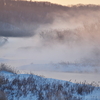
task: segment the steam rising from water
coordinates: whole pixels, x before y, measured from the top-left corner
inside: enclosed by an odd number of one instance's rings
[[[6,40],[8,39],[4,37],[0,37],[0,47],[6,44],[8,40]]]
[[[100,30],[99,25],[100,23],[98,22],[93,24],[83,25],[82,27],[74,29],[58,30],[60,29],[43,30],[39,32],[35,32],[37,33],[33,36],[34,37],[28,38],[19,39],[20,42],[17,41],[16,43],[18,44],[16,48],[17,50],[18,55],[22,56],[19,58],[23,59],[25,58],[29,60],[30,60],[30,64],[31,62],[36,63],[47,63],[54,62],[52,63],[67,62],[73,63],[75,62],[80,63],[93,64],[97,66],[98,66],[100,61],[99,62],[100,54],[100,48],[99,46],[100,42],[100,38],[99,34]]]
[[[39,24],[38,22],[36,26],[34,25],[24,25],[26,30],[28,30],[29,33],[25,32],[25,38],[24,36],[24,32],[21,33],[24,38],[20,37],[20,35],[16,36],[20,38],[17,38],[13,36],[12,37],[14,38],[9,38],[9,43],[1,48],[2,53],[1,56],[12,60],[8,63],[17,63],[21,62],[22,64],[29,63],[48,63],[52,62],[54,63],[65,62],[69,62],[74,63],[72,62],[91,64],[98,65],[99,67],[100,63],[100,45],[100,23],[99,19],[100,15],[100,10],[98,9],[97,11],[93,9],[91,9],[87,11],[83,9],[79,10],[73,10],[70,9],[68,12],[62,11],[55,13],[50,13],[45,17],[52,17],[53,21],[54,22],[43,24]],[[0,46],[4,44],[6,42],[4,39],[4,43],[0,42]],[[8,51],[6,50],[7,48],[8,50]]]

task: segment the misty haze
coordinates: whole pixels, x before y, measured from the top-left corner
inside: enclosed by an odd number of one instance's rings
[[[66,6],[55,4],[48,2],[37,2],[19,0],[0,0],[0,62],[1,66],[7,65],[17,69],[21,71],[21,73],[27,73],[31,71],[33,73],[37,75],[43,75],[47,78],[53,78],[67,81],[72,80],[73,83],[86,81],[90,83],[94,81],[98,84],[100,85],[100,78],[99,80],[100,72],[100,5],[89,4],[87,5],[81,4]],[[70,100],[84,100],[82,99],[67,99]],[[33,99],[36,100],[47,100],[45,99]],[[47,99],[50,100],[59,100],[57,99]],[[61,100],[68,100],[66,99],[58,99]],[[89,99],[83,99],[86,100],[91,100]],[[16,99],[11,99],[14,100],[18,100]],[[18,99],[21,100],[23,99]],[[95,100],[97,99],[92,99]]]

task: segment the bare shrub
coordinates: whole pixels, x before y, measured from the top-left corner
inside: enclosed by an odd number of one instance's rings
[[[13,68],[3,63],[1,63],[0,66],[0,71],[5,71],[10,72],[16,74],[19,72],[17,71]]]

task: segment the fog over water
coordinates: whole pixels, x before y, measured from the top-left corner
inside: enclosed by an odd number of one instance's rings
[[[1,33],[0,34],[0,52],[1,50],[0,57],[1,55],[0,60],[1,61],[8,64],[12,66],[18,67],[23,65],[27,65],[32,63],[35,64],[39,64],[58,63],[63,62],[68,63],[66,62],[73,63],[77,63],[92,64],[96,66],[100,66],[100,46],[99,48],[100,40],[100,22],[99,18],[100,16],[100,12],[99,7],[95,9],[95,6],[91,6],[90,9],[77,9],[73,9],[73,6],[67,11],[62,10],[58,12],[51,12],[46,15],[46,19],[48,19],[48,23],[41,23],[35,22],[35,24],[30,23],[24,24],[23,29],[21,26],[17,27],[13,25],[13,26],[7,23],[1,22],[0,24],[4,28],[6,23],[6,30],[5,32],[3,28],[1,30],[0,28]]]
[[[20,59],[22,63],[22,60],[27,60],[28,63],[47,63],[54,62],[52,63],[67,62],[71,62],[71,63],[75,62],[94,63],[99,64],[100,50],[99,43],[100,45],[99,27],[98,22],[94,24],[90,24],[89,26],[86,26],[75,29],[54,29],[49,29],[41,30],[40,32],[36,32],[33,37],[25,38],[2,38],[0,42],[2,53],[1,55],[5,58],[9,60],[9,59],[18,60]],[[87,27],[88,27],[90,28],[88,29]]]

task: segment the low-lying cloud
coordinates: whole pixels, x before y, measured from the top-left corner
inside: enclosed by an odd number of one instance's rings
[[[39,20],[42,20],[41,16],[40,19],[35,19],[38,21],[32,24],[32,22],[30,23],[25,23],[24,26],[22,22],[19,27],[17,26],[13,26],[12,24],[2,23],[0,25],[2,27],[0,30],[0,36],[2,36],[6,38],[4,39],[2,38],[0,42],[0,46],[3,46],[7,41],[7,36],[8,38],[9,44],[6,48],[10,48],[9,52],[5,54],[5,56],[11,59],[15,58],[16,59],[20,58],[21,59],[27,59],[29,63],[33,62],[34,63],[47,63],[52,62],[57,63],[62,62],[66,62],[91,63],[100,65],[100,46],[99,48],[100,40],[100,19],[99,21],[100,15],[100,7],[91,6],[90,8],[87,6],[81,6],[77,6],[75,10],[74,6],[70,7],[66,10],[60,10],[53,12],[47,13],[44,17],[50,21],[47,22],[49,23],[43,23],[39,22]],[[50,19],[54,19],[53,20],[49,20]],[[17,36],[18,40],[16,38]]]

